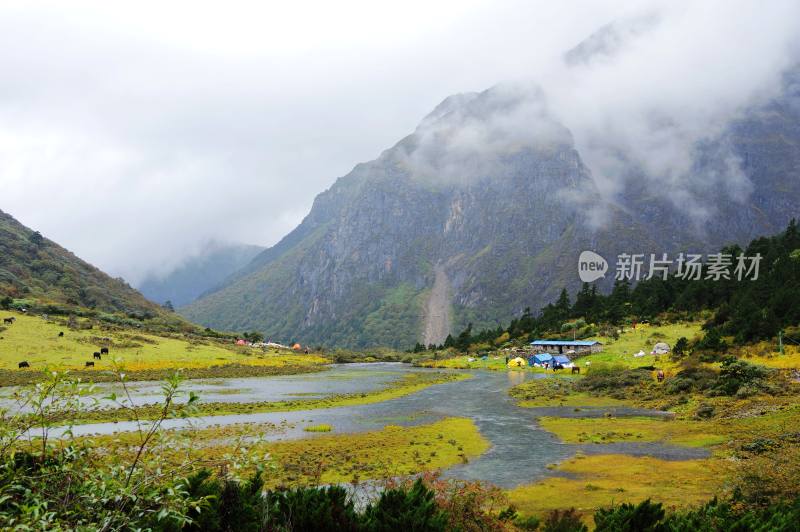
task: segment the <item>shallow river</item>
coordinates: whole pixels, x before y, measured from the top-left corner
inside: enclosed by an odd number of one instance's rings
[[[489,451],[465,464],[450,468],[444,475],[458,478],[487,480],[503,487],[511,487],[554,474],[546,466],[570,457],[580,450],[588,454],[617,453],[652,456],[676,460],[706,457],[709,451],[651,443],[632,443],[575,445],[562,443],[554,436],[538,427],[536,418],[543,415],[582,417],[602,416],[609,412],[617,416],[636,415],[663,416],[661,412],[624,408],[600,408],[576,410],[572,407],[535,409],[517,407],[507,393],[508,388],[532,378],[549,378],[549,375],[520,372],[471,371],[475,378],[432,386],[414,394],[375,404],[300,411],[217,416],[193,419],[193,424],[200,426],[251,422],[290,423],[286,431],[266,437],[275,440],[313,437],[312,433],[303,431],[303,427],[313,424],[326,423],[333,425],[335,433],[371,431],[389,424],[410,426],[452,416],[471,418],[492,445]],[[190,385],[205,401],[259,401],[292,399],[374,390],[410,371],[431,371],[400,364],[352,364],[333,366],[329,371],[311,375],[196,381]],[[135,429],[133,423],[104,423],[77,426],[72,429],[75,435],[103,433]],[[136,402],[157,400],[158,383],[134,383]],[[186,420],[167,420],[164,426],[178,428],[187,424]]]

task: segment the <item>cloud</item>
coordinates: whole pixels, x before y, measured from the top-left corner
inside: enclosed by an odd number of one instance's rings
[[[150,272],[164,273],[211,240],[272,245],[295,226],[309,210],[314,197],[359,162],[369,160],[413,130],[424,115],[448,94],[483,90],[502,81],[491,119],[482,124],[473,110],[421,131],[448,146],[444,154],[429,153],[412,163],[418,172],[456,177],[464,163],[484,149],[501,160],[508,147],[566,134],[558,122],[569,128],[603,195],[612,199],[622,185],[618,174],[631,160],[645,169],[648,179],[674,187],[677,196],[695,197],[699,184],[735,184],[736,194],[747,197],[747,180],[731,181],[737,162],[731,159],[700,180],[692,178],[692,146],[720,130],[748,102],[773,93],[780,73],[789,63],[799,18],[796,2],[649,2],[604,0],[567,2],[411,0],[402,6],[365,1],[274,3],[227,2],[216,6],[193,2],[69,2],[11,1],[0,7],[0,207],[109,272],[136,283]],[[564,53],[608,23],[617,33],[580,60],[565,64]],[[468,171],[485,174],[490,169],[478,166]],[[503,99],[516,93],[517,103]]]
[[[394,156],[399,157],[399,162],[416,179],[439,184],[461,184],[487,178],[499,179],[514,171],[513,163],[509,164],[509,157],[524,148],[533,147],[541,152],[573,143],[571,134],[564,126],[554,121],[548,111],[545,96],[537,85],[526,83],[508,83],[495,86],[481,93],[462,94],[447,99],[421,121],[410,142],[401,144]]]
[[[746,111],[782,93],[782,74],[799,61],[800,3],[780,1],[758,6],[749,2],[711,1],[707,2],[648,2],[603,25],[565,53],[554,54],[558,61],[543,61],[534,81],[501,84],[481,93],[470,93],[447,99],[419,124],[412,141],[401,145],[402,163],[416,178],[441,183],[463,183],[488,177],[500,178],[514,169],[506,167],[507,156],[524,147],[546,150],[551,146],[569,146],[574,144],[591,172],[596,188],[565,191],[564,197],[587,207],[598,206],[596,211],[588,211],[590,222],[597,227],[605,223],[608,210],[595,198],[598,192],[607,202],[615,202],[632,180],[667,199],[699,226],[713,215],[710,199],[722,194],[737,202],[746,202],[753,189],[724,133]]]
[[[745,202],[753,188],[722,134],[744,111],[781,94],[783,72],[797,65],[800,28],[800,6],[795,2],[774,2],[757,5],[747,2],[712,1],[654,5],[645,13],[607,26],[574,50],[591,51],[587,43],[610,41],[616,45],[611,53],[608,46],[595,48],[595,54],[577,54],[582,60],[566,61],[565,67],[553,71],[549,77],[554,112],[575,134],[577,146],[605,197],[613,198],[624,189],[631,172],[653,190],[671,199],[676,207],[692,215],[698,224],[714,214],[706,206],[708,194],[727,194],[736,201]],[[698,145],[709,160],[697,161]],[[615,37],[603,40],[602,33],[610,31]]]

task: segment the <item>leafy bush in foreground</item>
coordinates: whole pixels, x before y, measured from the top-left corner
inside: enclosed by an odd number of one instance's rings
[[[725,502],[715,499],[697,509],[666,514],[660,503],[653,503],[648,499],[636,505],[624,504],[611,508],[598,510],[594,516],[597,532],[774,532],[785,532],[796,531],[800,522],[800,497],[792,502],[779,503],[763,508],[744,507],[734,502]]]

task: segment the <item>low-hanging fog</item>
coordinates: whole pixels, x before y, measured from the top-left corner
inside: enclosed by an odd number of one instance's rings
[[[770,98],[780,89],[780,75],[799,58],[800,6],[796,1],[716,1],[426,2],[415,0],[401,4],[362,1],[273,3],[225,2],[212,7],[193,2],[112,4],[100,2],[5,2],[0,10],[0,207],[100,267],[135,284],[149,273],[165,273],[212,240],[272,245],[296,225],[309,210],[314,197],[359,162],[373,158],[408,133],[447,95],[502,85],[529,92],[530,101],[490,123],[459,131],[457,149],[496,150],[497,130],[512,143],[539,140],[544,132],[564,130],[536,118],[543,112],[568,128],[603,194],[611,198],[619,191],[620,152],[644,168],[648,179],[671,191],[672,199],[702,217],[702,205],[692,203],[694,190],[720,186],[745,201],[751,187],[733,159],[718,173],[697,176],[691,172],[693,143],[714,136],[747,105]]]

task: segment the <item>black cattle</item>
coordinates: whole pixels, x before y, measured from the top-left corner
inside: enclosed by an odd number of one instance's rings
[[[59,331],[58,337],[64,337],[64,333],[62,330],[60,333]]]
[[[100,351],[101,354],[107,354],[109,353],[109,349],[105,347],[102,347]]]
[[[94,352],[93,354],[93,358],[99,360],[101,359],[101,353],[97,352]]]
[[[4,324],[13,324],[16,319],[17,318],[11,317],[7,318],[4,318],[3,321]]]
[[[554,372],[558,370],[564,369],[564,366],[561,364],[554,364],[552,369],[553,369]]]
[[[94,362],[92,361],[89,361],[85,362],[85,367],[94,367]]]
[[[18,367],[19,369],[24,368],[29,368],[30,366],[30,364],[26,361],[21,361],[23,362],[19,362]]]

